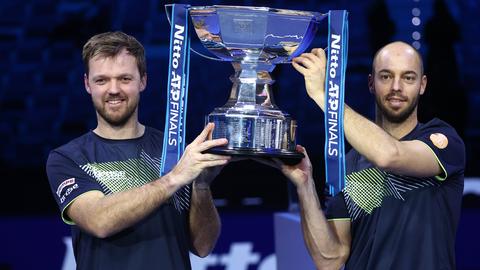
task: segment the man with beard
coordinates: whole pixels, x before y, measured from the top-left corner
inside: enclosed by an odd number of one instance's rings
[[[344,264],[346,269],[455,269],[455,236],[461,208],[465,159],[464,144],[453,128],[437,118],[425,123],[419,123],[417,119],[417,99],[424,93],[427,83],[420,54],[411,46],[402,42],[393,42],[380,49],[375,55],[369,80],[369,88],[376,101],[375,123],[370,121],[346,106],[344,113],[345,136],[353,148],[346,157],[346,188],[327,202],[326,216],[322,211],[315,189],[310,162],[307,155],[299,165],[289,166],[276,161],[270,164],[277,167],[296,185],[301,208],[302,227],[307,247],[319,269],[340,269]],[[308,95],[325,111],[325,52],[321,49],[315,49],[292,60],[293,66],[304,76]],[[306,154],[305,148],[298,146],[298,150]]]
[[[226,144],[226,139],[208,140],[213,130],[213,124],[208,124],[201,133],[186,149],[175,167],[167,175],[160,176],[163,135],[157,130],[138,122],[138,105],[141,92],[146,88],[147,78],[144,48],[136,39],[121,32],[108,32],[94,36],[83,46],[83,58],[85,69],[84,82],[86,90],[91,96],[97,114],[97,125],[95,129],[52,151],[48,158],[46,169],[53,194],[59,206],[63,221],[72,226],[73,246],[78,269],[190,269],[189,251],[203,257],[212,250],[220,233],[220,221],[209,188],[210,182],[229,161],[229,157],[202,153],[207,149]]]

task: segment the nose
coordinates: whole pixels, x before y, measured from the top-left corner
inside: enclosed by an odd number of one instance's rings
[[[401,78],[397,77],[395,77],[392,82],[392,91],[401,91]]]
[[[120,83],[116,80],[112,80],[109,86],[108,91],[109,94],[118,94],[120,91]]]

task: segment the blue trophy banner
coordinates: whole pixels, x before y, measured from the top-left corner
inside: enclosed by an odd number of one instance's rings
[[[345,75],[347,62],[348,44],[348,12],[344,10],[330,10],[329,15],[328,52],[327,61],[325,87],[325,159],[327,186],[329,193],[333,196],[342,190],[345,185],[345,160],[344,137],[344,129],[343,124],[344,110]]]
[[[185,123],[186,119],[187,107],[189,67],[190,49],[190,41],[188,33],[188,9],[189,5],[173,4],[172,6],[170,42],[169,67],[168,74],[166,115],[162,157],[160,172],[162,176],[169,172],[176,164],[182,155],[185,147],[185,132],[186,128]]]

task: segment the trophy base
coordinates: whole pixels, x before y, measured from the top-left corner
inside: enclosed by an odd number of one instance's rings
[[[304,158],[304,154],[296,151],[289,151],[285,150],[279,151],[272,151],[252,149],[231,149],[220,147],[215,147],[205,151],[205,153],[209,153],[213,154],[235,156],[249,157],[262,158],[278,158],[284,163],[288,165],[293,165],[297,164]]]

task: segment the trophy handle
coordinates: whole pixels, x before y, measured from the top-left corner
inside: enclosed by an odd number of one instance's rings
[[[195,50],[191,47],[190,46],[190,51],[191,51],[200,56],[211,60],[222,62],[227,61],[220,58],[209,56],[201,53]],[[165,7],[166,16],[169,23],[171,26],[171,18],[172,14],[171,10],[172,10],[174,4],[166,4]]]

